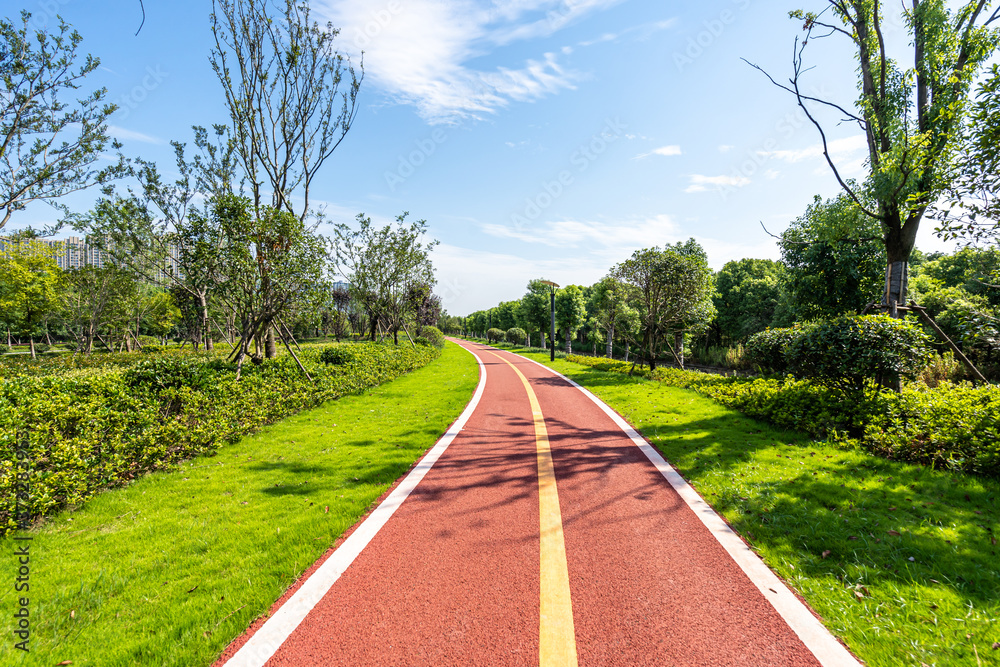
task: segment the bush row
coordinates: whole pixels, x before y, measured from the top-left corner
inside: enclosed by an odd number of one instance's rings
[[[234,363],[194,356],[147,356],[125,368],[107,367],[100,373],[13,377],[0,381],[0,536],[16,528],[15,508],[41,518],[65,506],[79,504],[103,488],[118,486],[150,471],[163,469],[195,455],[205,453],[303,409],[380,384],[426,364],[439,355],[438,347],[367,343],[306,349],[299,355],[314,381],[309,383],[290,357],[279,357],[257,366],[244,364],[241,380],[236,380]],[[31,466],[25,485],[30,493],[18,506],[14,497],[18,450],[26,451]],[[339,350],[347,350],[340,364],[326,361]]]
[[[805,432],[815,438],[858,447],[887,458],[922,463],[937,468],[967,472],[1000,478],[1000,387],[989,385],[980,387],[942,382],[932,389],[919,382],[905,384],[900,393],[887,392],[867,393],[859,398],[817,383],[786,377],[757,378],[727,377],[663,367],[643,376],[669,385],[691,389],[752,417],[763,419],[777,426]],[[631,365],[624,362],[568,355],[567,360],[612,372],[627,373]]]

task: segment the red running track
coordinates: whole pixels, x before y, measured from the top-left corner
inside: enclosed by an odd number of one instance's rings
[[[526,377],[540,404],[551,448],[562,518],[578,665],[840,665],[854,662],[844,649],[812,652],[760,590],[776,590],[753,582],[634,440],[584,393],[551,371],[522,357],[458,340],[482,360],[487,378],[480,401],[460,432],[404,502],[287,637],[253,656],[236,653],[259,630],[260,622],[228,648],[216,665],[320,666],[343,665],[539,665],[539,476],[536,459],[536,437],[528,394],[511,363]]]

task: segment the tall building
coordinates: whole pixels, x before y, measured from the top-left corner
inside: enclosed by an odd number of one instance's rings
[[[76,236],[71,236],[64,239],[50,239],[40,238],[35,240],[55,249],[55,259],[59,268],[66,270],[75,269],[87,266],[101,267],[113,264],[112,254]],[[167,255],[162,266],[157,269],[154,278],[159,282],[166,283],[169,275],[180,275],[179,266],[179,250],[175,243],[169,243],[167,247]],[[9,243],[9,238],[0,237],[0,252],[4,251]]]

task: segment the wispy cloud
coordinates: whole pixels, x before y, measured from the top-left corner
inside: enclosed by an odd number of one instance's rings
[[[750,184],[751,180],[747,177],[735,175],[708,176],[696,174],[690,176],[690,182],[688,186],[685,190],[685,193],[696,193],[708,191],[710,189],[720,189],[726,187],[743,187]]]
[[[650,38],[653,34],[671,28],[676,22],[675,18],[667,20],[655,22],[634,26],[618,32],[611,32],[605,33],[593,39],[579,42],[578,46],[587,47],[603,43],[616,42],[626,37],[634,37],[638,41],[643,41]]]
[[[806,160],[823,156],[823,143],[817,143],[801,149],[766,151],[760,151],[759,154],[764,157],[778,159],[792,163],[800,162]],[[829,152],[835,159],[849,156],[867,147],[866,139],[862,134],[830,141],[828,145]]]
[[[366,76],[398,103],[414,105],[422,117],[433,123],[485,118],[513,102],[530,102],[572,87],[580,75],[566,68],[559,60],[567,53],[541,52],[534,57],[489,69],[476,69],[470,62],[493,52],[496,48],[515,41],[547,37],[584,16],[616,5],[623,0],[391,0],[372,4],[370,0],[321,0],[314,8],[342,30],[338,47],[364,59]]]
[[[677,156],[682,155],[681,147],[677,145],[667,145],[653,150],[649,152],[638,155],[632,159],[642,159],[651,155],[670,156]]]
[[[167,142],[160,138],[127,129],[113,125],[108,125],[108,133],[115,138],[124,141],[136,141],[144,143],[157,144],[164,144]]]
[[[656,245],[679,239],[677,226],[668,214],[615,221],[582,221],[572,220],[550,221],[534,225],[530,228],[521,228],[496,224],[484,224],[480,226],[484,233],[495,237],[520,240],[528,243],[563,248],[599,248],[603,252],[621,248],[636,248],[652,244]]]

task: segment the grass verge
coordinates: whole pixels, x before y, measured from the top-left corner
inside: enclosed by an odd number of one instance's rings
[[[14,540],[5,539],[0,585],[0,665],[56,665],[68,660],[78,666],[207,665],[370,508],[371,504],[436,441],[467,404],[479,378],[474,357],[449,342],[438,360],[390,383],[300,413],[210,455],[185,462],[177,472],[150,474],[124,489],[101,493],[76,512],[62,512],[30,534],[30,592],[14,593],[17,566]],[[28,597],[31,629],[30,654],[14,648],[16,596]]]
[[[1000,665],[1000,559],[997,555],[1000,533],[1000,482],[882,459],[855,449],[847,449],[812,441],[801,434],[774,429],[691,391],[614,373],[602,372],[558,359],[550,364],[547,354],[527,353],[528,357],[547,365],[587,387],[639,429],[751,546],[787,582],[822,616],[827,626],[870,666],[925,665]]]

